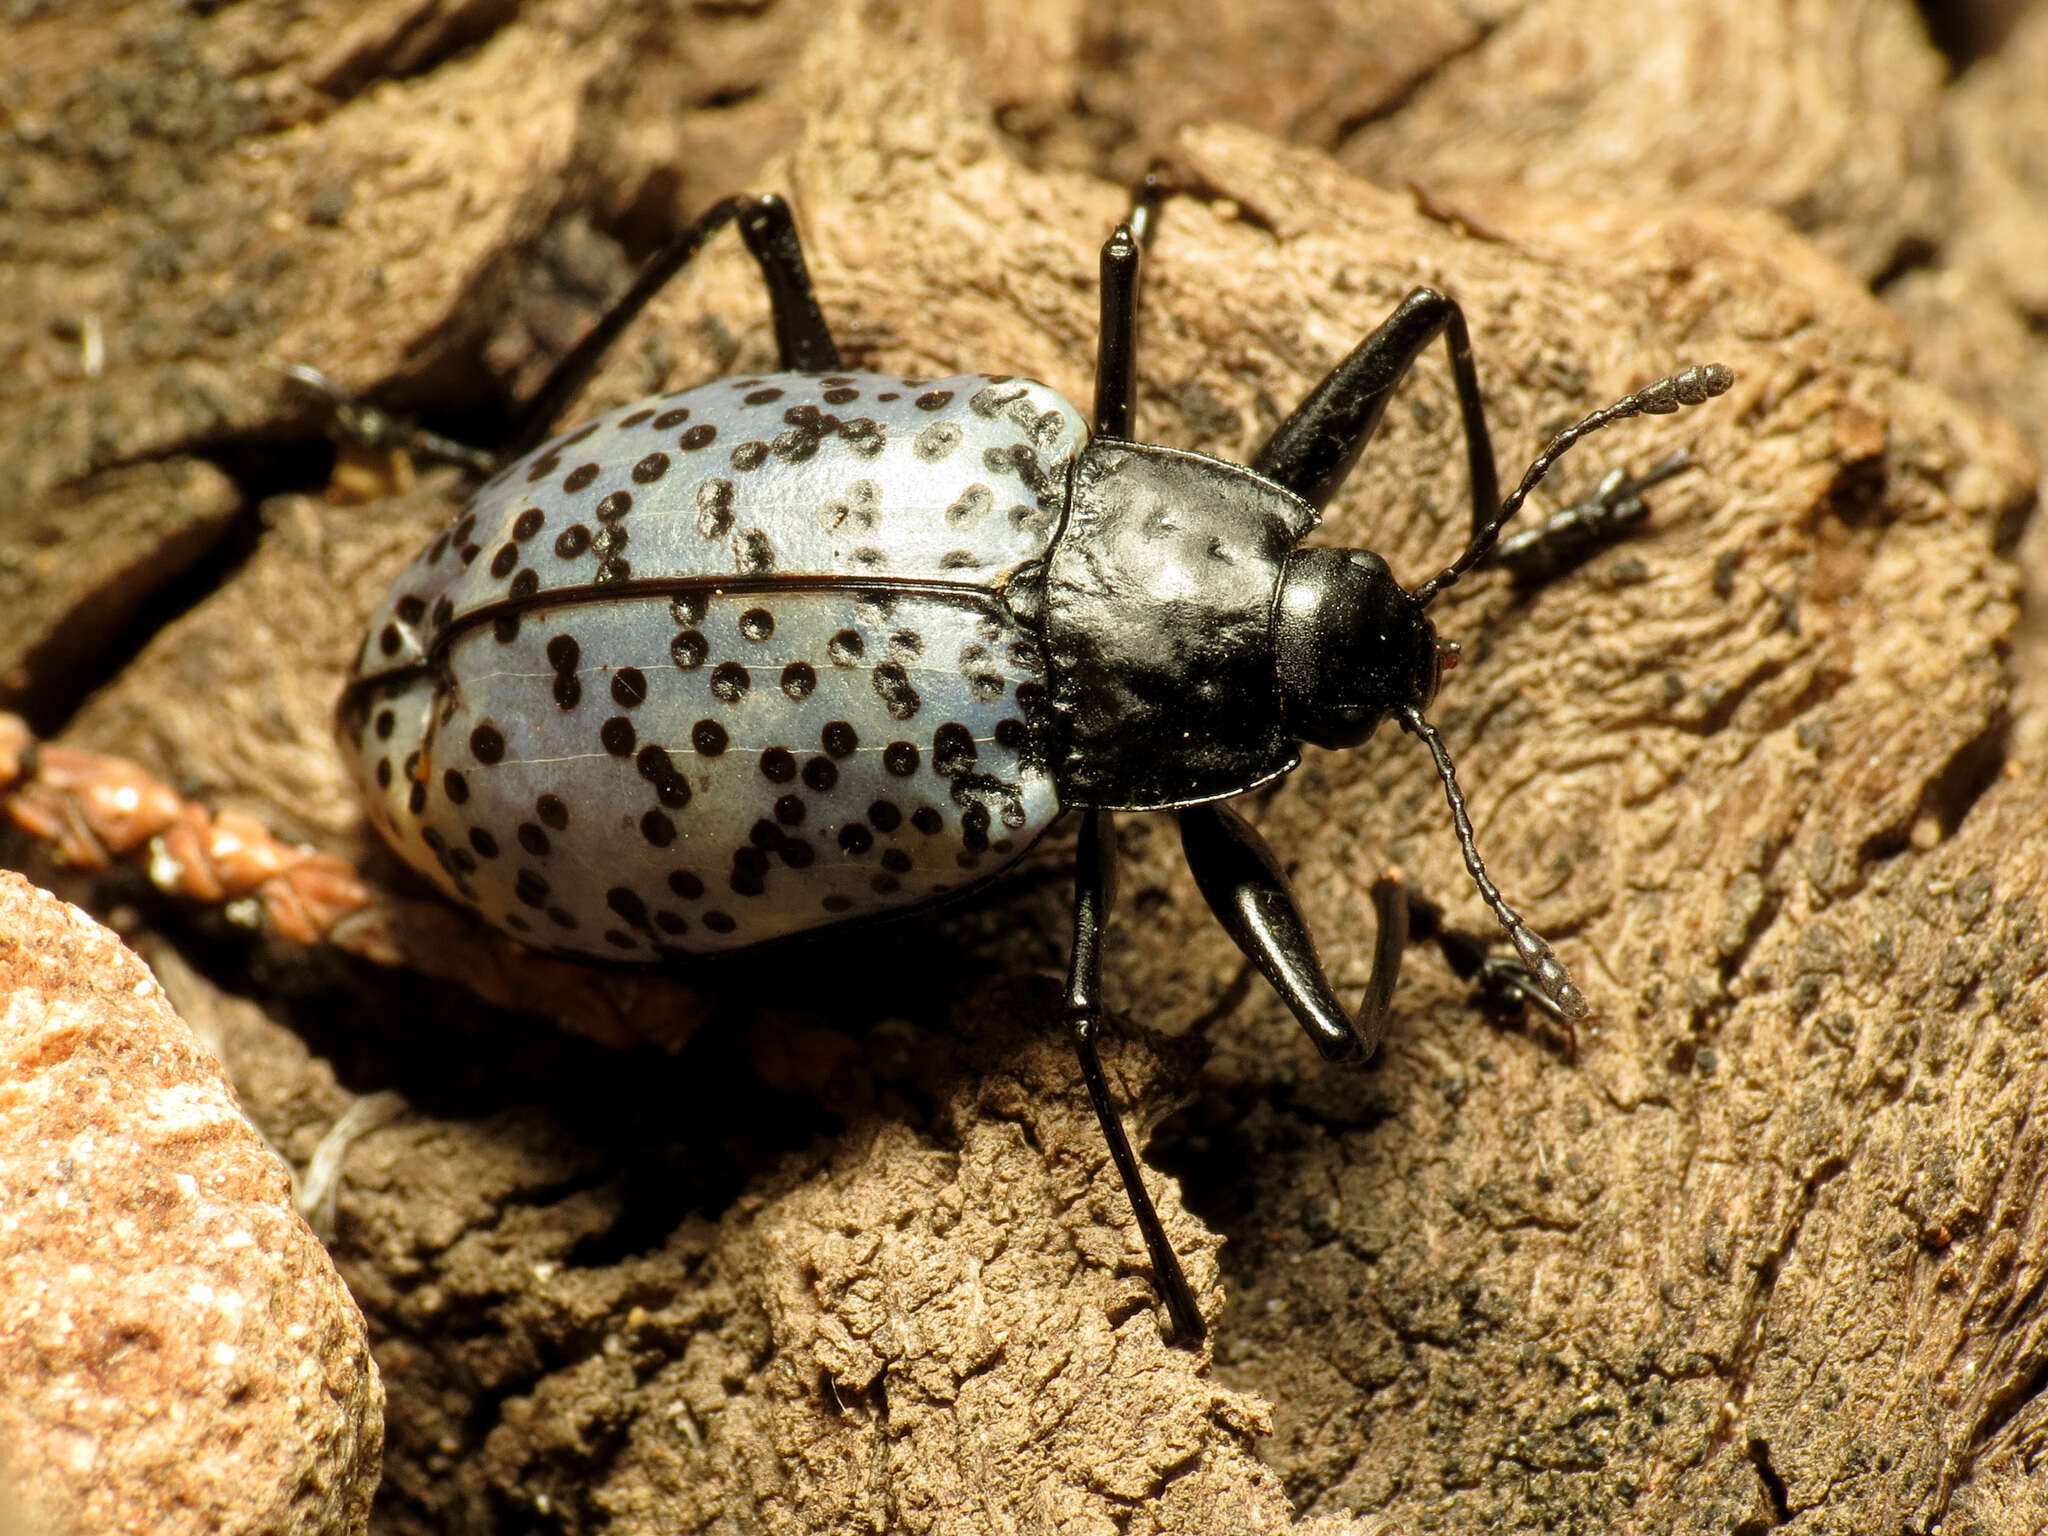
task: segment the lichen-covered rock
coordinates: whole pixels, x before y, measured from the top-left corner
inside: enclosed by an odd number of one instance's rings
[[[148,969],[107,930],[11,873],[0,873],[0,1455],[24,1504],[57,1531],[171,1536],[255,1532],[310,1536],[363,1531],[377,1476],[384,1399],[359,1315],[315,1237],[292,1209],[287,1172],[243,1118],[218,1063],[171,1010]]]

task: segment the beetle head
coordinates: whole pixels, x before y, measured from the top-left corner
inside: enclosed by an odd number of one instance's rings
[[[1362,745],[1388,715],[1405,707],[1425,708],[1434,697],[1442,672],[1441,647],[1419,601],[1396,581],[1382,557],[1364,550],[1307,548],[1289,554],[1279,590],[1274,629],[1282,702],[1288,729],[1298,738],[1330,749]]]

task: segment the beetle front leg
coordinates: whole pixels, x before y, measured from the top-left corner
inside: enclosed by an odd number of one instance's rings
[[[1383,1035],[1408,933],[1408,902],[1399,881],[1385,876],[1371,888],[1378,926],[1373,970],[1355,1021],[1336,996],[1279,862],[1265,840],[1235,812],[1213,802],[1179,812],[1185,856],[1203,895],[1237,946],[1264,974],[1326,1059],[1354,1064],[1371,1058]]]
[[[1456,301],[1433,289],[1419,286],[1306,396],[1251,462],[1250,468],[1295,492],[1321,510],[1334,497],[1378,426],[1396,389],[1421,353],[1440,335],[1445,338],[1465,434],[1475,534],[1494,516],[1499,504],[1498,479],[1465,318]]]
[[[1559,511],[1541,524],[1500,541],[1482,563],[1505,569],[1517,588],[1535,588],[1564,574],[1601,547],[1616,540],[1647,519],[1648,510],[1641,493],[1691,467],[1691,457],[1679,449],[1637,477],[1617,468],[1608,472],[1590,496]]]
[[[1111,813],[1100,810],[1084,812],[1076,851],[1075,930],[1065,1002],[1066,1021],[1077,1052],[1088,1093],[1151,1256],[1156,1285],[1170,1317],[1170,1342],[1191,1347],[1199,1344],[1207,1331],[1191,1290],[1144,1185],[1141,1172],[1109,1091],[1094,1042],[1102,1012],[1101,962],[1103,937],[1114,895],[1115,847]]]

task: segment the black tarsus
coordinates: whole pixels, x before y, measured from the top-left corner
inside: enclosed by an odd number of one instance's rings
[[[418,457],[456,465],[481,475],[491,474],[499,464],[495,455],[420,427],[412,416],[390,412],[351,395],[321,370],[299,362],[286,365],[282,371],[290,381],[325,398],[329,406],[328,436],[338,443],[368,450],[402,449]]]
[[[524,410],[500,461],[506,463],[523,456],[547,437],[557,416],[591,379],[608,348],[666,284],[727,224],[736,220],[768,288],[781,367],[794,371],[835,372],[841,360],[815,296],[788,203],[778,194],[730,196],[711,207],[647,262],[632,284],[573,349],[559,361]]]
[[[1169,1342],[1193,1348],[1203,1340],[1207,1329],[1192,1292],[1143,1183],[1142,1174],[1110,1094],[1094,1043],[1102,1013],[1101,961],[1103,936],[1114,897],[1116,852],[1111,812],[1096,810],[1083,813],[1075,858],[1075,929],[1065,1004],[1066,1020],[1089,1095],[1151,1257],[1156,1287],[1169,1312]]]
[[[1497,511],[1498,481],[1466,320],[1456,301],[1433,289],[1419,286],[1306,396],[1253,459],[1249,467],[1323,509],[1337,492],[1378,426],[1396,389],[1419,356],[1440,334],[1445,338],[1466,441],[1475,535]]]
[[[1209,803],[1178,812],[1185,856],[1202,894],[1236,945],[1264,974],[1326,1060],[1362,1064],[1375,1053],[1384,1033],[1408,935],[1409,913],[1406,891],[1396,878],[1384,875],[1371,889],[1378,925],[1373,968],[1355,1020],[1336,996],[1277,857],[1257,831],[1224,804]]]

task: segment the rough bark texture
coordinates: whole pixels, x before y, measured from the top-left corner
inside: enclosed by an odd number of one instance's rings
[[[608,1052],[422,984],[176,926],[151,954],[183,1012],[212,1026],[252,1115],[300,1162],[358,1093],[397,1088],[412,1108],[350,1152],[337,1198],[339,1262],[370,1316],[390,1397],[382,1531],[1374,1531],[2038,1531],[2048,1520],[2048,1145],[2037,1106],[2048,1080],[2048,764],[2013,549],[2035,476],[2022,436],[1929,383],[2016,413],[2038,449],[2048,412],[1987,370],[2038,363],[2040,177],[2039,14],[1951,91],[1904,5],[1528,7],[1129,6],[242,4],[195,19],[136,5],[17,22],[16,157],[0,231],[30,276],[0,318],[16,367],[0,407],[11,548],[95,525],[102,478],[202,454],[251,496],[301,477],[314,406],[283,394],[262,360],[307,360],[393,404],[454,402],[482,430],[681,212],[748,183],[793,194],[827,313],[856,366],[1021,371],[1090,398],[1097,244],[1124,204],[1108,181],[1166,147],[1204,194],[1171,202],[1147,273],[1139,422],[1147,437],[1241,458],[1411,284],[1434,282],[1465,303],[1505,470],[1571,417],[1691,361],[1727,362],[1736,391],[1697,413],[1621,426],[1567,460],[1548,505],[1684,445],[1697,467],[1657,490],[1648,531],[1534,595],[1479,578],[1439,606],[1467,658],[1437,704],[1500,884],[1560,946],[1596,1006],[1580,1052],[1488,1022],[1435,956],[1417,949],[1376,1071],[1327,1071],[1206,914],[1167,825],[1128,817],[1111,995],[1130,1020],[1111,1070],[1153,1144],[1153,1183],[1214,1322],[1213,1355],[1164,1349],[1128,1213],[1052,1025],[1066,907],[1054,847],[995,906],[819,946],[800,974],[728,972],[707,1032],[676,1058]],[[432,477],[354,510],[272,496],[196,602],[137,650],[25,634],[0,684],[48,715],[107,669],[69,734],[352,856],[377,859],[345,798],[325,720],[362,611],[448,502]],[[1370,964],[1369,882],[1394,861],[1464,929],[1485,928],[1421,753],[1396,739],[1311,760],[1248,811],[1286,857],[1347,993]],[[1452,391],[1434,354],[1417,371],[1320,538],[1378,549],[1411,581],[1453,553],[1465,497]],[[578,410],[769,361],[765,306],[744,254],[724,241],[655,305]],[[54,616],[150,564],[133,558],[27,582]],[[150,537],[171,549],[207,496],[195,488]]]

